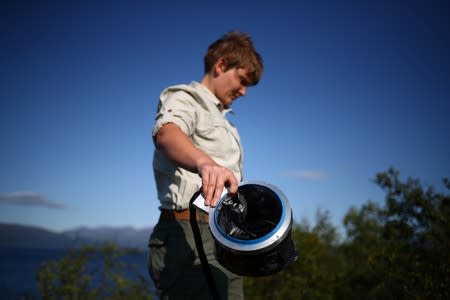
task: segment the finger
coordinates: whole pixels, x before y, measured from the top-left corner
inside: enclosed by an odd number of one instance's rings
[[[202,195],[205,201],[204,204],[208,206],[209,206],[211,201],[211,197],[208,197],[209,192],[210,194],[211,187],[210,178],[210,174],[208,173],[202,175]]]
[[[215,187],[216,177],[215,178],[214,174],[210,174],[209,178],[204,186],[205,192],[204,196],[205,200],[205,205],[210,205],[212,201],[213,196]]]
[[[214,184],[210,183],[207,186],[207,191],[205,197],[205,205],[211,205],[213,199],[214,191]]]
[[[205,200],[204,204],[208,206],[210,202],[207,200],[208,186],[208,178],[209,177],[205,176],[203,177],[202,178],[202,195]]]
[[[235,176],[231,172],[231,175],[227,178],[226,185],[227,189],[230,194],[236,194],[238,190],[238,182]]]
[[[216,181],[216,183],[213,198],[211,202],[211,206],[214,207],[216,206],[218,201],[219,201],[222,194],[224,188],[224,184],[223,180],[220,180],[220,179]]]

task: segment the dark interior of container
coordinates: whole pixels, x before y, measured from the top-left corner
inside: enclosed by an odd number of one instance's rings
[[[247,184],[239,187],[238,191],[239,197],[237,194],[233,196],[228,196],[220,204],[218,208],[218,223],[220,228],[228,235],[241,240],[250,240],[260,238],[268,234],[277,226],[280,221],[282,213],[282,204],[277,194],[270,189],[264,186],[255,184]]]

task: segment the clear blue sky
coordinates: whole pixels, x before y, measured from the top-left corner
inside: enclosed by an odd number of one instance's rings
[[[55,230],[62,230],[79,226],[130,225],[139,228],[155,225],[158,215],[158,204],[153,178],[151,129],[160,91],[168,85],[200,80],[203,72],[202,57],[208,45],[228,30],[238,29],[251,35],[265,62],[265,74],[259,85],[253,88],[233,106],[234,112],[230,119],[240,131],[245,150],[244,176],[246,180],[260,180],[270,182],[284,191],[292,205],[295,220],[306,218],[313,223],[317,208],[329,211],[337,225],[351,205],[358,206],[370,199],[382,202],[384,194],[372,181],[376,173],[392,166],[400,170],[402,177],[411,176],[420,178],[423,183],[441,187],[441,178],[450,177],[450,94],[449,1],[145,1],[2,1],[0,5],[0,100],[0,222],[31,224]]]

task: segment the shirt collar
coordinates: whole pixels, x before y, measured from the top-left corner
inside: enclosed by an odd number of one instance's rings
[[[203,92],[207,93],[209,95],[206,98],[212,101],[223,115],[224,115],[230,112],[230,113],[234,113],[231,108],[232,107],[225,107],[221,101],[206,87],[200,83],[193,80],[191,84],[195,87],[198,88]]]

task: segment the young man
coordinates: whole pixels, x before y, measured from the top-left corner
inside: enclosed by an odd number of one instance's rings
[[[210,295],[197,253],[189,221],[189,201],[194,193],[201,188],[206,205],[215,206],[225,186],[230,193],[235,193],[242,178],[242,148],[237,130],[226,119],[225,114],[230,111],[231,104],[238,98],[246,95],[247,88],[257,84],[263,72],[262,58],[254,48],[251,38],[245,34],[234,31],[228,33],[210,45],[204,57],[204,76],[200,83],[194,82],[188,85],[178,85],[169,87],[162,92],[153,129],[153,137],[156,148],[154,153],[153,166],[161,213],[159,220],[150,237],[148,263],[149,271],[162,299],[209,299]],[[222,299],[243,299],[242,278],[224,269],[214,258],[214,241],[208,229],[207,216],[198,212],[198,221],[207,258]]]

